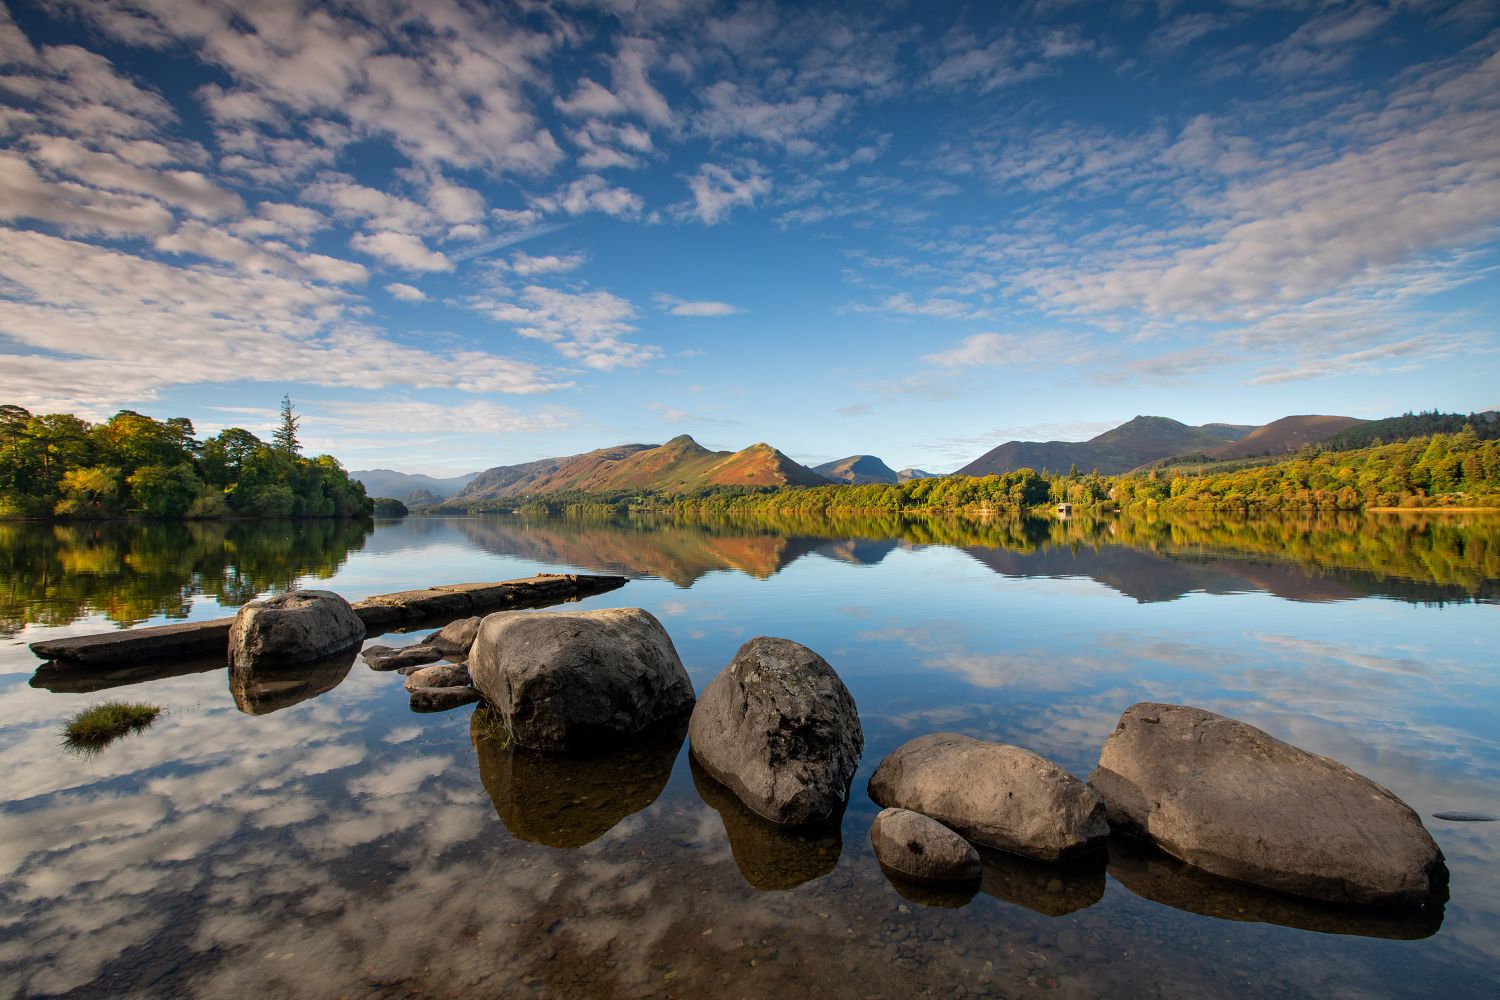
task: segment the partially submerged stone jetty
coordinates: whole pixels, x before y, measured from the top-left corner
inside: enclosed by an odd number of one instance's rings
[[[449,621],[478,611],[543,607],[619,588],[628,581],[623,576],[576,574],[539,574],[533,577],[499,582],[452,584],[375,596],[352,604],[351,609],[364,625],[368,635],[399,629],[419,626],[424,622]],[[64,664],[119,667],[224,652],[235,617],[43,640],[30,645],[31,651],[43,659]]]

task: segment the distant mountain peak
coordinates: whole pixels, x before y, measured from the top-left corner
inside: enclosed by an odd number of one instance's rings
[[[899,481],[898,474],[877,457],[872,455],[854,455],[814,467],[813,472],[835,481],[849,483],[895,483]]]

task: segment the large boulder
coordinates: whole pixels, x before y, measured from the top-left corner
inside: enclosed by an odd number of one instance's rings
[[[482,619],[479,615],[452,622],[427,637],[425,644],[436,648],[446,655],[467,654],[475,641]]]
[[[934,733],[914,739],[897,748],[881,762],[868,783],[869,796],[881,806],[905,808],[932,817],[974,843],[1041,861],[1055,862],[1105,844],[1109,831],[1102,802],[1084,783],[1061,767],[1030,751],[1011,745],[988,742],[953,733]]]
[[[625,608],[583,612],[496,612],[483,619],[468,662],[474,686],[495,711],[517,745],[534,749],[569,750],[618,742],[653,723],[679,715],[693,707],[693,686],[667,633],[655,617],[640,608]]]
[[[870,836],[874,851],[882,866],[909,878],[930,881],[979,881],[982,871],[980,856],[976,850],[958,834],[929,817],[905,809],[887,808],[878,814],[871,827]]]
[[[1434,879],[1445,876],[1440,851],[1415,812],[1388,790],[1334,761],[1286,744],[1247,724],[1196,708],[1143,702],[1128,709],[1106,743],[1090,783],[1106,803],[1110,825],[1151,839],[1169,854],[1216,875],[1309,898],[1342,903],[1420,905],[1427,900]]]
[[[365,637],[365,626],[346,600],[334,593],[316,590],[297,590],[251,602],[239,610],[230,629],[228,640],[228,653],[231,666],[254,669],[263,665],[305,663],[331,656],[359,644]]]
[[[846,802],[849,785],[863,750],[863,734],[854,701],[837,674],[819,654],[787,639],[760,637],[747,642],[704,690],[688,726],[691,754],[713,778],[728,788],[754,813],[777,824],[813,823],[841,812]]]
[[[426,688],[466,687],[472,683],[467,663],[449,663],[445,662],[417,668],[405,677],[404,686],[408,692],[414,692]]]

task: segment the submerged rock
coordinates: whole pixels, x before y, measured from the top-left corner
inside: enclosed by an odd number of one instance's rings
[[[1127,710],[1106,743],[1090,783],[1105,801],[1111,825],[1154,841],[1169,854],[1219,876],[1309,898],[1341,903],[1419,905],[1426,901],[1435,879],[1445,878],[1441,854],[1415,812],[1388,790],[1334,761],[1291,746],[1245,723],[1187,706],[1141,703]]]
[[[842,811],[819,822],[801,826],[789,826],[772,823],[753,812],[729,789],[717,781],[690,754],[690,769],[695,787],[703,801],[720,815],[735,863],[747,884],[760,891],[780,891],[794,888],[835,871],[842,850],[841,825]]]
[[[692,684],[667,633],[655,617],[638,607],[582,612],[498,612],[483,619],[468,662],[475,687],[498,714],[516,744],[534,749],[569,750],[620,741],[654,723],[686,712],[694,703]]]
[[[863,750],[863,734],[854,701],[836,673],[822,657],[806,647],[786,639],[758,637],[743,645],[727,667],[707,685],[694,711],[688,734],[692,755],[713,778],[730,789],[752,811],[771,822],[795,825],[817,821],[842,812],[851,780]]]
[[[414,712],[425,713],[446,711],[480,701],[478,693],[471,686],[425,687],[412,691],[410,695],[410,707]]]
[[[871,827],[870,837],[874,851],[882,866],[908,878],[938,882],[978,881],[981,874],[981,862],[978,852],[958,834],[931,818],[905,809],[887,808],[878,814]]]
[[[370,668],[379,671],[387,671],[433,663],[445,654],[434,646],[420,644],[395,648],[383,646],[372,646],[365,649],[361,655]]]
[[[869,796],[882,806],[905,808],[932,817],[974,843],[1041,861],[1054,862],[1102,845],[1109,833],[1102,803],[1078,778],[1037,754],[1016,746],[982,741],[954,733],[936,733],[916,738],[897,748],[880,763],[869,782]]]
[[[1091,907],[1103,898],[1106,886],[1107,851],[1103,850],[1090,851],[1060,862],[1041,862],[1007,852],[981,848],[982,871],[980,893],[1049,917],[1058,917]]]
[[[467,664],[447,663],[440,663],[418,668],[406,676],[404,687],[410,693],[426,688],[466,687],[470,685],[470,676]]]
[[[685,735],[687,719],[685,714],[647,728],[624,743],[596,753],[560,753],[529,750],[512,743],[497,712],[482,704],[471,717],[470,732],[477,757],[481,781],[505,827],[518,839],[560,848],[577,848],[597,840],[625,818],[650,806],[665,788]]]
[[[365,627],[348,602],[334,592],[314,590],[298,590],[250,602],[239,610],[229,631],[228,652],[230,664],[253,669],[264,665],[306,663],[336,654],[359,644],[365,638]]]
[[[423,644],[437,648],[445,655],[466,654],[474,643],[482,619],[478,615],[453,622],[427,637]]]

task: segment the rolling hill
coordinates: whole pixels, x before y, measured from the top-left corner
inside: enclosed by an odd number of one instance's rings
[[[477,477],[480,473],[471,473],[455,477],[441,479],[419,474],[408,474],[386,469],[351,471],[349,477],[364,484],[367,494],[372,497],[386,497],[404,500],[411,498],[425,500],[424,493],[434,499],[442,499],[457,493]]]
[[[1005,473],[1021,468],[1065,472],[1075,465],[1081,472],[1095,469],[1104,474],[1120,474],[1152,461],[1169,456],[1201,452],[1237,440],[1256,429],[1251,426],[1216,423],[1193,427],[1165,417],[1137,416],[1131,420],[1084,442],[1006,442],[957,471],[957,475],[979,476]]]
[[[581,454],[486,470],[449,500],[454,504],[574,490],[597,493],[615,490],[682,492],[713,486],[825,485],[830,481],[799,464],[769,445],[760,443],[736,452],[706,450],[688,435],[681,435],[661,445],[628,444]]]
[[[897,483],[900,477],[898,473],[891,469],[879,458],[869,455],[856,455],[814,467],[812,471],[834,481],[857,484],[872,483]]]
[[[919,469],[908,467],[897,472],[897,478],[898,482],[905,482],[911,480],[918,479],[941,478],[941,474],[936,474]]]
[[[1294,415],[1281,418],[1259,427],[1239,439],[1209,449],[1204,453],[1211,458],[1231,459],[1293,452],[1308,444],[1321,441],[1341,432],[1368,422],[1352,417],[1328,415]]]

